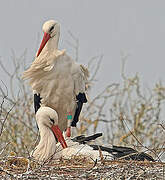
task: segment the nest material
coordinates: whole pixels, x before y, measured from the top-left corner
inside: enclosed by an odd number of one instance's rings
[[[89,180],[96,179],[160,179],[158,180],[165,179],[165,163],[143,161],[145,162],[133,161],[126,161],[121,160],[115,161],[109,161],[105,160],[97,161],[90,161],[86,158],[81,156],[73,156],[70,160],[66,159],[51,160],[51,161],[40,164],[32,160],[21,157],[9,157],[0,161],[0,179],[58,179],[91,179]]]

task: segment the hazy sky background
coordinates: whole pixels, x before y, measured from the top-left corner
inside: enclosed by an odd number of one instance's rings
[[[121,52],[131,55],[127,58],[126,71],[129,74],[133,74],[138,71],[145,85],[146,84],[152,86],[155,81],[160,79],[165,80],[164,72],[165,66],[165,0],[80,0],[1,0],[0,9],[0,55],[8,68],[11,63],[11,49],[14,49],[17,56],[20,56],[27,47],[27,54],[29,65],[35,53],[37,44],[37,35],[39,32],[41,38],[43,34],[42,31],[42,24],[47,20],[54,19],[60,22],[61,26],[61,30],[60,49],[66,49],[69,54],[74,58],[74,50],[67,44],[66,40],[71,40],[67,30],[70,30],[79,40],[80,44],[79,61],[84,64],[87,64],[88,60],[94,56],[103,54],[104,56],[99,74],[98,73],[99,82],[94,88],[101,90],[104,85],[111,83],[121,81],[120,71],[121,73]],[[3,73],[1,71],[1,79],[5,78]]]

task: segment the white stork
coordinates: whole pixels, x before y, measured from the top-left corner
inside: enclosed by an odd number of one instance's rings
[[[65,50],[59,50],[58,45],[60,33],[60,27],[59,23],[53,20],[50,20],[44,23],[43,28],[44,36],[39,49],[37,53],[37,56],[32,64],[29,69],[26,70],[23,75],[23,79],[28,79],[33,90],[34,94],[34,101],[35,111],[36,113],[40,106],[45,106],[53,108],[57,112],[59,120],[58,125],[62,132],[67,129],[66,134],[69,138],[71,134],[70,126],[75,127],[78,121],[79,115],[81,111],[83,103],[87,103],[86,95],[85,95],[87,79],[89,75],[88,70],[84,66],[77,63],[70,57],[66,54]]]
[[[133,159],[134,160],[143,160],[154,161],[154,159],[149,155],[145,153],[140,153],[137,151],[131,148],[127,147],[116,146],[106,147],[98,145],[89,145],[85,142],[95,139],[101,135],[102,135],[102,133],[94,134],[96,135],[86,137],[80,136],[71,139],[67,137],[66,138],[67,146],[66,144],[63,137],[62,133],[58,127],[58,118],[57,114],[52,108],[46,107],[40,107],[36,114],[36,120],[39,128],[40,136],[40,141],[33,152],[32,151],[32,155],[36,160],[41,161],[45,161],[49,159],[49,158],[58,159],[62,157],[67,159],[72,157],[73,156],[78,156],[80,155],[89,158],[89,160],[94,159],[92,160],[100,159],[100,155],[105,158],[111,160],[115,158],[119,158],[123,157],[127,160]],[[56,143],[58,139],[59,143]]]
[[[36,114],[36,120],[39,128],[40,136],[40,142],[32,153],[32,155],[36,160],[43,161],[47,160],[49,158],[53,157],[53,159],[64,157],[65,158],[69,158],[74,155],[82,155],[88,157],[95,158],[93,159],[99,158],[99,151],[97,150],[93,150],[93,148],[86,144],[78,144],[80,143],[74,141],[69,138],[66,138],[67,145],[65,144],[64,139],[61,132],[58,127],[58,118],[57,114],[52,108],[46,107],[40,107]],[[113,157],[107,152],[103,152],[103,155],[106,156]],[[60,143],[57,143],[56,136]]]

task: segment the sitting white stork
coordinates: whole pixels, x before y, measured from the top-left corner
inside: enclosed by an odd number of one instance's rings
[[[82,136],[79,136],[72,139],[66,137],[65,141],[62,133],[58,127],[58,118],[57,114],[52,108],[46,107],[40,107],[36,114],[36,120],[39,128],[40,136],[40,142],[32,153],[32,155],[36,160],[41,161],[45,161],[51,158],[55,159],[60,158],[62,157],[67,159],[72,157],[73,156],[78,156],[80,155],[88,158],[93,160],[100,159],[100,155],[105,158],[111,160],[115,158],[122,158],[128,160],[132,159],[133,160],[143,160],[154,161],[154,159],[149,155],[145,153],[140,153],[137,151],[131,148],[127,147],[116,146],[106,147],[98,145],[91,145],[85,144],[89,141],[93,140],[102,135],[102,133],[94,134],[96,135],[86,137]],[[56,143],[58,139],[59,143]],[[65,142],[66,139],[66,144]]]
[[[37,53],[37,56],[32,64],[29,69],[26,70],[23,75],[23,79],[28,79],[33,90],[34,94],[34,101],[35,113],[41,105],[53,108],[57,112],[59,120],[58,125],[62,132],[67,129],[66,134],[69,138],[71,134],[70,126],[75,127],[78,121],[79,115],[81,111],[83,103],[86,103],[87,101],[85,93],[86,89],[86,84],[89,73],[87,69],[84,66],[77,63],[70,57],[66,54],[65,50],[59,50],[58,45],[60,33],[60,25],[52,19],[44,23],[43,28],[44,36],[39,49]]]
[[[54,159],[62,157],[66,158],[70,158],[73,155],[82,155],[93,158],[99,158],[99,151],[97,150],[93,150],[93,148],[86,144],[79,144],[76,140],[80,142],[81,141],[82,142],[80,138],[76,139],[74,137],[75,141],[70,139],[71,138],[66,138],[67,146],[64,140],[64,138],[61,131],[59,130],[58,125],[58,118],[57,114],[52,108],[46,107],[40,107],[37,112],[36,115],[36,120],[39,128],[40,136],[40,141],[39,143],[32,154],[33,157],[37,160],[41,161],[45,161],[53,156]],[[105,152],[104,155],[111,155],[107,152]],[[59,143],[56,143],[58,139]]]

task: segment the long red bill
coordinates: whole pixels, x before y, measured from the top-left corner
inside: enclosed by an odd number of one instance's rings
[[[58,126],[59,125],[52,125],[51,130],[52,128],[53,133],[54,133],[58,140],[61,144],[63,148],[67,148],[67,145],[65,141],[61,131]]]
[[[49,34],[45,32],[41,43],[40,47],[38,51],[37,56],[38,57],[44,47],[49,39],[50,39],[50,34]]]

